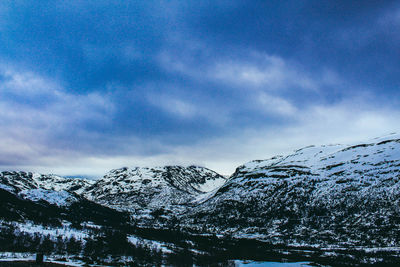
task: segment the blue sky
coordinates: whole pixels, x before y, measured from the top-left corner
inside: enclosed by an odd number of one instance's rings
[[[26,170],[72,175],[100,176],[109,169],[124,166],[148,166],[174,164],[206,166],[224,174],[231,174],[237,166],[248,161],[288,153],[305,145],[356,142],[399,131],[400,125],[400,4],[395,1],[117,1],[0,1],[0,170]]]

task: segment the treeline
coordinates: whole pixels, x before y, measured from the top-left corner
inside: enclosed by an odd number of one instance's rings
[[[55,205],[52,205],[44,201],[34,202],[29,200],[23,199],[18,196],[0,188],[0,219],[7,221],[23,221],[30,220],[45,225],[56,227],[61,226],[64,220],[71,222],[75,228],[79,228],[81,223],[87,221],[91,221],[96,224],[115,227],[122,227],[131,221],[128,212],[121,212],[95,203],[77,195],[74,196],[80,200],[66,207],[59,207]]]
[[[208,265],[218,263],[219,266],[229,266],[233,263],[229,261],[216,261],[216,259],[200,257],[188,247],[173,247],[170,253],[164,253],[156,247],[144,242],[140,242],[133,244],[128,241],[126,232],[105,228],[99,229],[96,234],[90,235],[90,238],[78,239],[74,237],[67,238],[60,236],[56,237],[49,235],[42,235],[38,233],[32,234],[18,231],[18,226],[10,224],[6,227],[2,227],[0,234],[0,251],[17,252],[42,253],[45,255],[75,255],[76,258],[82,260],[86,263],[91,264],[147,266],[159,266],[164,265],[179,266]]]
[[[315,262],[321,264],[336,265],[340,263],[357,265],[362,262],[367,262],[372,258],[383,258],[387,264],[398,262],[399,255],[394,255],[388,252],[364,252],[356,250],[341,251],[334,257],[327,257],[324,252],[314,248],[288,248],[284,246],[269,245],[263,242],[253,240],[237,239],[230,237],[220,238],[216,236],[193,236],[177,230],[173,231],[157,229],[136,229],[137,235],[149,240],[157,240],[168,245],[169,253],[164,252],[147,242],[138,242],[134,244],[128,242],[128,232],[103,227],[90,234],[90,238],[77,239],[73,236],[69,238],[37,234],[30,234],[18,231],[18,226],[10,224],[9,227],[2,227],[0,233],[0,251],[17,252],[42,253],[46,255],[74,255],[78,259],[90,264],[145,266],[159,266],[163,265],[172,266],[234,266],[234,260],[278,261],[282,260]]]

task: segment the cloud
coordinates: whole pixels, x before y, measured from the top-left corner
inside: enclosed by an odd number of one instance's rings
[[[257,159],[266,159],[278,155],[285,155],[304,146],[313,145],[336,144],[336,143],[349,144],[361,142],[393,132],[400,132],[400,112],[394,109],[386,108],[372,108],[369,102],[361,102],[356,107],[350,102],[343,103],[327,106],[315,105],[304,110],[298,111],[295,120],[284,125],[272,127],[261,125],[256,129],[244,129],[226,136],[205,141],[195,146],[181,146],[173,148],[168,158],[176,158],[177,162],[201,164],[225,174],[231,174],[237,166],[249,161]],[[161,158],[159,162],[165,162]]]
[[[4,141],[0,146],[0,165],[4,168],[58,173],[63,175],[80,174],[100,176],[110,169],[125,166],[150,166],[170,164],[199,164],[229,175],[240,164],[255,159],[262,159],[289,152],[300,147],[312,144],[341,143],[360,141],[398,130],[400,114],[393,106],[380,107],[369,100],[357,97],[347,100],[328,102],[324,105],[319,102],[309,101],[307,105],[299,105],[296,98],[285,96],[285,90],[300,94],[304,92],[319,94],[325,84],[342,86],[344,81],[334,72],[326,71],[318,73],[305,72],[295,64],[290,65],[283,58],[257,54],[249,59],[239,57],[233,61],[225,61],[221,58],[204,63],[201,68],[196,68],[188,61],[175,59],[182,67],[170,66],[169,72],[188,77],[196,83],[202,77],[204,84],[221,85],[220,92],[228,91],[219,98],[214,89],[208,96],[206,91],[194,88],[188,91],[179,83],[158,83],[156,88],[149,85],[143,90],[109,84],[108,93],[72,93],[56,80],[31,72],[2,67],[0,87],[1,91],[0,108],[0,140]],[[136,97],[146,91],[140,104],[152,112],[157,111],[171,116],[178,126],[188,132],[193,124],[184,125],[181,121],[197,124],[203,119],[207,122],[206,126],[215,125],[225,130],[220,134],[209,133],[211,128],[200,137],[193,138],[193,142],[183,142],[181,137],[175,130],[169,134],[139,135],[134,132],[123,133],[111,130],[115,127],[115,114],[124,108],[130,108],[131,102],[123,103],[127,96]],[[302,82],[292,81],[297,75],[306,77],[312,86],[308,87]],[[256,76],[238,75],[248,68],[255,70]],[[224,62],[228,70],[224,75],[214,71],[224,65],[217,62]],[[265,89],[266,84],[275,85],[274,89]],[[178,141],[168,140],[171,136]],[[46,99],[42,104],[38,99]],[[117,92],[122,93],[116,98]]]
[[[176,115],[179,117],[186,119],[190,119],[192,118],[200,115],[200,111],[193,104],[183,100],[176,97],[164,95],[158,95],[152,94],[154,95],[149,95],[147,99],[153,105],[165,111]]]
[[[269,95],[264,92],[260,92],[262,93],[258,94],[254,102],[259,103],[258,108],[265,111],[268,114],[275,114],[287,116],[291,116],[294,115],[297,110],[297,108],[291,103],[287,100],[283,98]]]
[[[314,80],[308,77],[308,74],[288,65],[281,57],[271,55],[255,53],[248,58],[244,59],[224,61],[217,62],[208,72],[209,76],[219,81],[240,86],[249,88],[253,87],[260,88],[264,90],[273,90],[292,89],[293,87],[297,89],[316,90],[318,86]]]
[[[190,121],[194,121],[199,119],[203,119],[207,121],[207,123],[220,126],[224,125],[231,120],[231,112],[229,108],[225,108],[220,106],[215,106],[212,102],[202,99],[198,99],[194,96],[188,98],[183,97],[184,94],[180,93],[178,89],[175,94],[161,93],[147,93],[147,101],[154,107],[173,116],[178,119],[181,119]]]
[[[237,1],[226,1],[218,4],[170,1],[155,4],[151,2],[122,2],[118,4],[101,1],[94,5],[81,2],[52,5],[27,1],[12,3],[0,2],[0,41],[5,44],[0,47],[0,150],[0,166],[4,168],[34,170],[64,174],[102,174],[108,169],[128,165],[202,164],[227,174],[236,166],[249,160],[271,156],[314,143],[349,142],[377,136],[398,129],[398,107],[392,103],[398,100],[398,61],[396,57],[398,38],[395,34],[399,24],[398,6],[390,3],[370,3],[365,5],[320,3],[282,4],[275,2],[250,5]]]
[[[285,120],[293,116],[302,106],[311,105],[316,101],[325,101],[329,103],[329,93],[335,91],[346,90],[349,86],[336,72],[328,68],[323,67],[313,71],[305,69],[303,64],[288,60],[281,57],[263,52],[254,51],[250,52],[239,49],[235,50],[228,56],[222,53],[215,55],[213,49],[200,42],[196,42],[195,46],[191,46],[187,49],[183,47],[180,52],[165,50],[158,57],[159,64],[173,77],[178,76],[180,80],[189,80],[196,84],[204,84],[202,95],[213,95],[220,105],[225,107],[225,117],[225,121],[234,121],[237,128],[242,125],[255,126],[262,120],[279,121],[279,116],[284,116]],[[196,102],[195,109],[192,102],[191,109],[185,106],[186,115],[198,115],[208,108],[208,102]],[[169,107],[170,111],[178,114],[180,105],[170,105],[167,101],[161,104],[165,108]],[[219,112],[208,112],[207,116],[212,119]],[[254,122],[247,120],[253,114]],[[230,103],[226,109],[224,103]],[[184,40],[183,44],[192,43]],[[190,119],[194,116],[186,116]]]
[[[300,110],[296,110],[292,116],[293,120],[273,127],[267,124],[261,124],[254,128],[233,129],[225,135],[201,139],[194,143],[186,144],[169,144],[155,138],[147,139],[143,138],[114,136],[112,140],[106,140],[118,147],[125,146],[124,153],[110,154],[91,154],[82,150],[72,151],[65,151],[59,150],[47,156],[41,152],[37,154],[38,159],[35,163],[30,157],[34,155],[32,151],[37,151],[37,147],[21,148],[28,152],[27,161],[18,165],[19,169],[34,170],[42,172],[54,172],[60,174],[85,174],[99,177],[110,169],[125,166],[136,166],[185,165],[197,164],[210,168],[227,175],[231,174],[237,166],[254,159],[265,159],[279,154],[284,155],[304,146],[340,143],[349,144],[366,141],[393,132],[400,131],[400,111],[389,107],[377,107],[363,98],[355,98],[349,101],[328,105],[316,104]],[[150,147],[158,149],[156,153],[146,154],[140,152],[142,146]],[[9,162],[10,166],[17,166],[14,162]],[[16,142],[17,147],[25,144]],[[44,152],[49,148],[42,147]],[[136,154],[131,152],[139,150]]]
[[[89,135],[90,129],[84,126],[89,123],[108,124],[115,108],[106,95],[91,93],[83,95],[69,93],[55,81],[30,72],[18,71],[2,66],[0,73],[3,78],[0,82],[0,139],[3,143],[0,147],[0,162],[13,162],[17,165],[24,162],[34,161],[41,157],[62,153],[57,150],[62,150],[67,154],[69,149],[76,149],[80,142],[78,137]],[[67,143],[69,147],[59,147],[62,142]]]
[[[234,86],[248,89],[255,88],[266,90],[293,90],[298,89],[313,90],[317,90],[323,81],[321,77],[318,81],[308,73],[301,70],[293,62],[292,65],[279,56],[256,52],[246,54],[233,59],[223,57],[208,61],[206,65],[202,65],[196,62],[197,58],[193,58],[197,50],[201,50],[208,57],[211,53],[204,50],[206,49],[204,45],[197,44],[195,51],[186,51],[177,54],[164,51],[159,55],[159,64],[169,72],[176,72],[197,80],[208,79],[212,81]]]

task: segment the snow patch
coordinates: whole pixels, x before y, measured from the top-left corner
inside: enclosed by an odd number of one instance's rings
[[[11,193],[15,193],[15,189],[9,186],[2,184],[0,184],[0,189],[6,190],[7,191]]]
[[[140,238],[136,236],[132,235],[131,235],[127,237],[128,242],[136,246],[142,244],[146,246],[148,246],[152,248],[156,248],[156,249],[161,251],[164,253],[173,253],[173,251],[172,250],[168,248],[168,244],[167,243],[158,241]]]
[[[209,179],[203,184],[198,184],[196,187],[197,190],[207,193],[215,190],[219,188],[225,184],[226,180],[227,179],[221,178],[217,179]]]
[[[56,205],[61,207],[64,206],[68,206],[72,204],[73,203],[78,201],[76,197],[75,197],[71,194],[65,191],[56,191],[40,189],[33,189],[31,190],[25,190],[21,191],[18,195],[23,198],[26,199],[37,202],[42,200],[47,202],[50,204]]]
[[[31,222],[27,222],[25,223],[17,223],[15,224],[16,230],[16,232],[22,232],[30,234],[37,234],[45,236],[49,235],[52,239],[56,240],[59,236],[63,237],[63,239],[69,239],[73,237],[78,240],[82,240],[83,241],[90,236],[88,232],[81,231],[71,228],[68,226],[64,226],[63,228],[57,227],[51,227],[35,224]]]

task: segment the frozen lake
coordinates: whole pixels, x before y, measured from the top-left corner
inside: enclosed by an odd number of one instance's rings
[[[236,265],[242,267],[294,267],[309,266],[313,266],[308,262],[265,262],[251,261],[247,261],[237,260],[239,261],[235,261]]]

